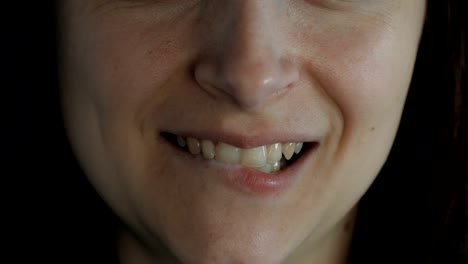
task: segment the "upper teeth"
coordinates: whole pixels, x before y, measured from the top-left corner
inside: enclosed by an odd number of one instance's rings
[[[196,155],[201,154],[206,159],[210,160],[214,159],[220,163],[229,164],[239,164],[253,168],[268,173],[280,171],[280,166],[285,163],[285,159],[289,160],[295,154],[299,154],[302,148],[303,144],[302,142],[295,143],[291,142],[287,143],[275,143],[270,145],[266,145],[248,149],[244,149],[235,147],[226,143],[221,142],[215,143],[210,140],[200,140],[192,137],[184,138],[178,135],[177,142],[179,146],[183,147],[187,146],[190,153]]]

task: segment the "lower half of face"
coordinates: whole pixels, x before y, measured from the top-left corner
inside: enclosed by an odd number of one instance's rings
[[[66,1],[63,7],[62,54],[63,106],[67,130],[76,155],[93,185],[144,245],[158,253],[161,244],[176,258],[189,263],[222,263],[226,262],[263,263],[281,262],[301,251],[313,252],[351,210],[379,172],[392,145],[410,81],[423,20],[424,1],[392,1],[385,3],[326,1],[287,1],[282,4],[257,1],[226,1],[231,8],[225,8],[216,1],[182,1],[172,4],[162,1],[136,3],[129,1],[108,1],[104,4],[91,1]]]

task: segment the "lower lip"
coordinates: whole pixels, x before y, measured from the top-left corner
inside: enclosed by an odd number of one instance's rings
[[[305,161],[313,149],[312,147],[301,155],[301,157],[292,164],[278,172],[274,173],[264,173],[249,167],[245,167],[243,166],[235,168],[217,168],[216,170],[218,175],[222,175],[223,182],[230,187],[232,187],[237,190],[246,193],[256,195],[268,196],[280,193],[288,189],[295,180],[295,179],[299,177],[301,169],[306,162]]]
[[[191,161],[198,163],[194,166],[202,165],[206,168],[212,168],[215,172],[216,179],[221,181],[227,187],[247,194],[259,196],[269,196],[281,193],[288,189],[299,176],[303,167],[307,162],[307,160],[317,147],[318,143],[308,143],[313,145],[308,148],[304,149],[299,159],[280,171],[275,173],[265,173],[246,166],[222,164],[212,160],[204,160],[201,155],[193,155],[179,148],[164,140],[166,142],[180,154],[181,153]]]

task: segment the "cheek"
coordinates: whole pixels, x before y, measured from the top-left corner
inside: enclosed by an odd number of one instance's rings
[[[330,34],[318,39],[324,42],[316,42],[314,58],[308,65],[309,75],[316,79],[318,86],[323,92],[327,105],[331,107],[327,112],[332,123],[332,128],[324,144],[325,148],[324,159],[319,169],[321,173],[323,182],[327,182],[330,192],[337,195],[329,199],[333,205],[327,209],[329,214],[346,211],[364,192],[375,178],[385,161],[394,139],[409,86],[418,43],[417,30],[409,34],[403,31],[398,33],[370,27],[362,26],[359,32],[343,33],[338,35]]]
[[[145,112],[142,108],[152,100],[151,104],[157,104],[156,100],[163,101],[167,87],[178,76],[182,76],[180,65],[185,65],[183,60],[187,60],[187,52],[183,53],[183,43],[189,43],[190,36],[184,32],[173,28],[170,31],[164,23],[145,23],[124,18],[120,16],[110,16],[98,21],[80,21],[79,25],[73,26],[68,34],[72,38],[67,41],[69,45],[68,59],[71,87],[79,93],[88,96],[96,107],[103,120],[112,121],[110,120],[139,119],[134,121],[141,122],[139,113]],[[190,27],[179,25],[185,32]],[[73,43],[80,43],[74,46]]]
[[[157,48],[151,47],[144,43],[139,43],[137,39],[141,36],[132,32],[121,31],[116,34],[99,36],[107,44],[92,51],[96,53],[88,57],[91,70],[88,75],[93,76],[89,88],[93,90],[97,98],[97,103],[101,105],[102,112],[123,116],[133,114],[137,111],[138,106],[141,106],[146,98],[152,97],[152,93],[160,88],[167,80],[169,73],[174,62],[170,60],[176,55]],[[162,62],[156,67],[153,67],[152,61],[158,61]],[[133,39],[135,41],[129,41],[125,38]],[[158,58],[153,54],[159,54]]]
[[[127,21],[120,16],[103,18],[98,22],[91,17],[85,20],[77,18],[70,18],[64,42],[63,101],[69,135],[80,162],[93,183],[104,194],[110,205],[119,205],[115,209],[123,215],[130,215],[127,202],[131,200],[127,195],[139,192],[138,182],[146,182],[145,176],[152,167],[166,163],[161,157],[155,165],[153,160],[146,162],[156,147],[148,144],[153,141],[155,120],[149,120],[147,108],[161,106],[170,92],[175,82],[182,82],[181,77],[190,55],[189,50],[184,45],[190,42],[190,28],[182,23],[173,25],[171,30],[163,23],[141,23],[137,21]],[[127,175],[133,175],[133,179]]]
[[[417,42],[389,32],[370,32],[349,37],[346,42],[335,42],[327,47],[322,53],[330,55],[322,69],[323,73],[318,75],[322,77],[321,81],[327,94],[341,116],[345,130],[356,131],[360,133],[382,127],[396,129],[405,100],[412,74],[413,65],[417,46]]]

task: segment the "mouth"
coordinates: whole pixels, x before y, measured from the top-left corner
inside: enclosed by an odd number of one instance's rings
[[[213,161],[220,164],[234,165],[238,165],[249,168],[267,174],[279,174],[296,163],[306,153],[317,146],[317,142],[280,142],[249,148],[241,148],[222,142],[217,142],[207,139],[200,139],[192,137],[185,137],[166,132],[164,132],[160,135],[173,146],[181,151],[194,156],[199,156],[208,161]]]

